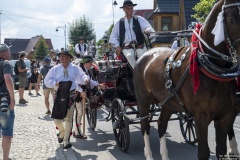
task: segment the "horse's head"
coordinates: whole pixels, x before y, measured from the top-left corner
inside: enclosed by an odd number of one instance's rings
[[[240,34],[239,30],[240,26],[240,0],[221,0],[215,4],[212,10],[206,19],[204,26],[202,30],[202,37],[206,42],[208,44],[213,48],[211,49],[207,48],[209,47],[203,47],[205,48],[207,53],[215,52],[212,50],[215,50],[229,57],[233,63],[238,63],[239,66],[240,64]]]
[[[227,40],[227,45],[229,48],[229,52],[232,52],[232,57],[236,56],[237,62],[239,66],[240,64],[240,30],[239,32],[240,26],[240,0],[225,0],[225,4],[223,4],[224,17],[224,21],[225,39],[225,43]]]

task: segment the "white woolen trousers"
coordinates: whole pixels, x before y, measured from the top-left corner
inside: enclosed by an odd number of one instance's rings
[[[128,61],[128,62],[133,69],[136,63],[134,51],[134,49],[130,49],[132,48],[128,49],[123,49],[122,51],[124,55]],[[147,50],[145,46],[143,49],[136,49],[136,53],[137,57],[138,58],[144,54]]]
[[[67,143],[68,145],[70,137],[70,133],[72,129],[73,116],[75,107],[74,108],[75,102],[70,108],[69,110],[68,108],[67,114],[65,120],[65,126],[64,128],[63,121],[63,120],[58,119],[54,119],[54,122],[55,124],[58,128],[60,132],[60,133],[59,137],[62,138],[64,137],[64,141],[66,145]]]
[[[76,135],[82,135],[81,128],[81,123],[83,114],[83,110],[82,101],[78,102],[76,102],[76,107],[77,113],[76,117],[77,115],[76,120],[77,118],[76,122],[76,125],[74,131]]]

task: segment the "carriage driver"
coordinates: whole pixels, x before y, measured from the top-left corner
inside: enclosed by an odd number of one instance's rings
[[[133,16],[133,7],[137,5],[138,4],[132,4],[134,3],[130,0],[125,0],[122,7],[125,13],[125,17],[122,18],[115,24],[110,37],[110,43],[114,44],[116,51],[117,56],[119,56],[122,51],[124,55],[128,61],[131,67],[134,68],[136,62],[136,58],[139,58],[146,50],[144,43],[145,38],[143,33],[148,34],[151,32],[155,32],[154,30],[146,19],[140,16]],[[131,44],[131,43],[135,42],[136,54],[135,52]]]
[[[100,84],[96,81],[92,80],[92,78],[91,74],[89,70],[91,69],[93,61],[93,58],[91,56],[87,55],[86,56],[85,55],[81,61],[80,66],[82,69],[86,74],[90,80],[90,81],[87,86],[82,84],[81,89],[82,87],[85,92],[86,88],[91,88],[98,87],[102,89],[103,91],[106,87],[106,86],[102,84]],[[81,100],[78,95],[76,101],[76,109],[77,113],[76,120],[76,126],[74,130],[73,135],[75,138],[84,139],[88,138],[82,134],[80,125],[81,125],[82,118],[83,112],[82,113],[83,108],[82,105]],[[89,94],[87,91],[87,95]]]

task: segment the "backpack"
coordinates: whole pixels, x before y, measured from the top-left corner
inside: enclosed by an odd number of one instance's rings
[[[48,71],[54,66],[48,66],[50,67],[43,66],[43,69],[44,67],[47,71],[48,74]],[[46,74],[44,77],[45,79]]]
[[[18,67],[17,64],[19,61],[16,61],[14,68],[15,75],[18,75],[19,73]]]

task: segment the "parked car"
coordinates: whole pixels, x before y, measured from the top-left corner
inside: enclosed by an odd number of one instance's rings
[[[18,75],[15,75],[14,69],[15,63],[16,65],[17,60],[11,60],[9,61],[12,66],[13,70],[13,73],[12,77],[13,75],[14,85],[14,89],[17,90],[18,90],[19,86],[19,80]],[[31,61],[28,59],[24,59],[24,61],[26,65],[27,69],[28,67],[29,69],[27,72],[28,82],[28,86],[24,89],[28,89],[29,84],[31,75],[30,69]]]

